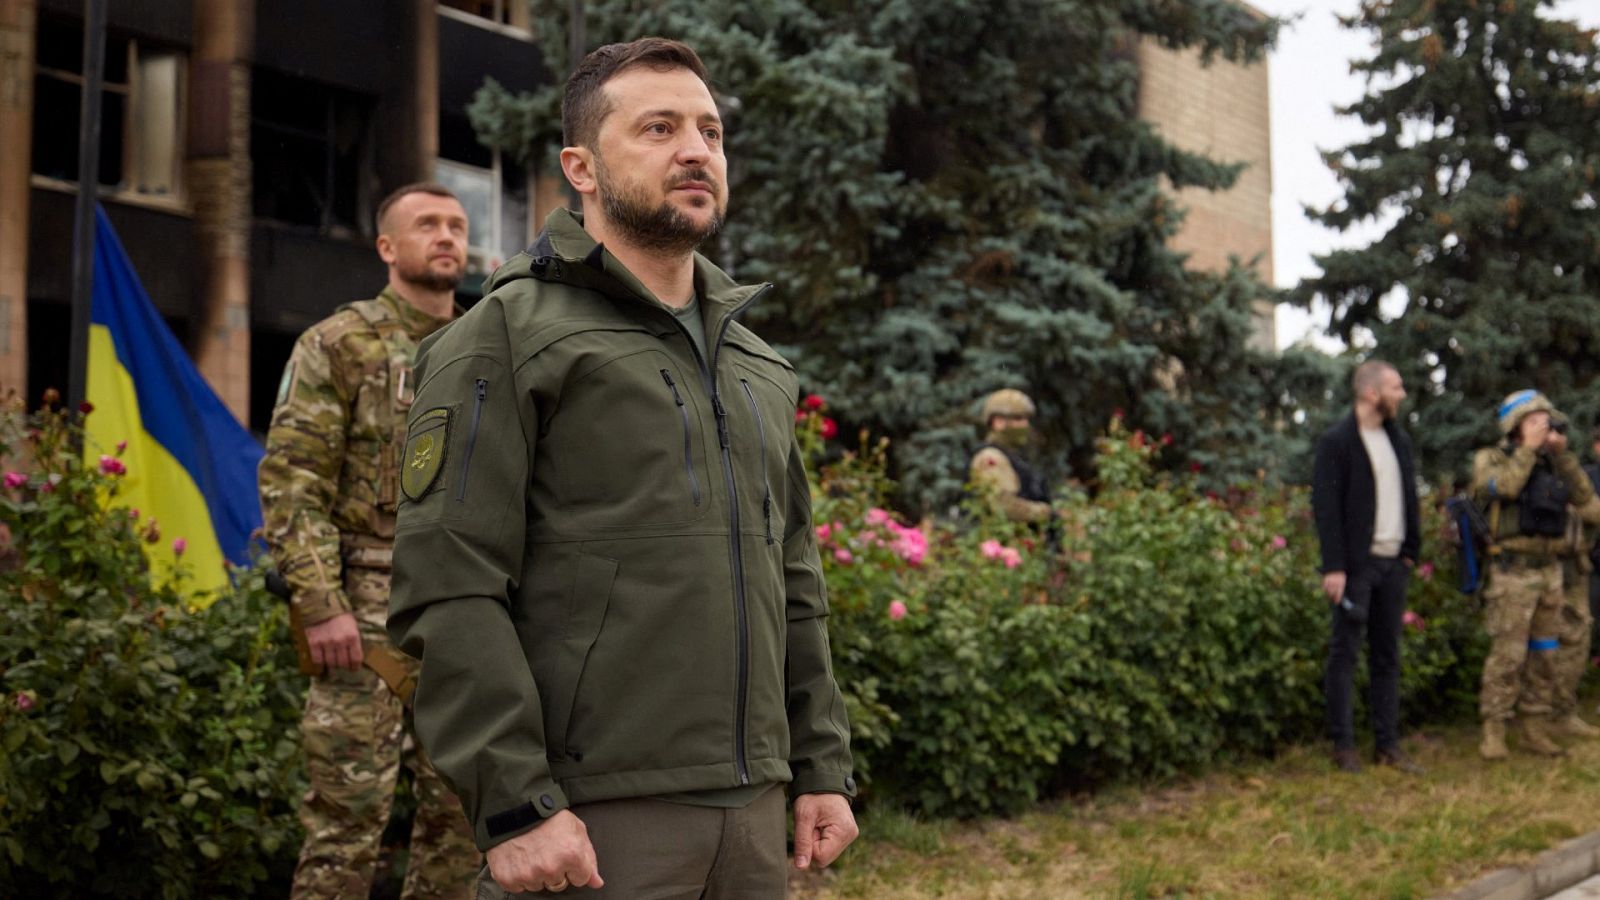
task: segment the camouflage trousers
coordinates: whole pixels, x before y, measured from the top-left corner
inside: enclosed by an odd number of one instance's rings
[[[1565,597],[1561,563],[1554,561],[1540,565],[1516,563],[1506,567],[1497,560],[1484,593],[1486,628],[1492,643],[1484,664],[1480,693],[1480,716],[1486,721],[1511,719],[1514,711],[1531,717],[1551,714],[1558,683],[1558,654]]]
[[[1562,563],[1564,600],[1560,613],[1558,630],[1559,648],[1556,654],[1556,681],[1555,692],[1551,702],[1553,715],[1563,718],[1576,711],[1578,688],[1588,664],[1591,645],[1592,614],[1589,608],[1589,573],[1582,571],[1576,559],[1566,559]]]
[[[416,744],[403,704],[376,673],[365,666],[356,671],[332,670],[312,680],[301,725],[310,787],[299,810],[306,837],[294,876],[292,900],[365,900],[369,895],[402,764],[413,772],[417,806],[410,839],[409,862],[402,890],[402,898],[469,898],[482,859],[459,801],[441,780]],[[347,574],[346,583],[366,645],[385,641],[380,610],[388,598],[388,573],[363,570]]]

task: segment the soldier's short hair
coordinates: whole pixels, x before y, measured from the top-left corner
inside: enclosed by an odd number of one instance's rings
[[[710,88],[704,63],[693,49],[679,41],[658,37],[643,37],[630,42],[608,44],[589,53],[572,72],[565,86],[561,109],[564,144],[570,147],[594,147],[603,120],[613,109],[602,89],[605,82],[630,69],[643,66],[659,72],[688,69]]]
[[[416,182],[401,186],[390,193],[379,204],[375,217],[375,224],[378,233],[383,233],[385,218],[390,208],[403,197],[418,193],[425,193],[459,201],[457,195],[444,185],[434,182]]]
[[[1398,370],[1391,364],[1382,360],[1370,359],[1357,366],[1352,375],[1351,382],[1352,396],[1359,398],[1362,393],[1370,388],[1377,388],[1381,383],[1384,373]]]

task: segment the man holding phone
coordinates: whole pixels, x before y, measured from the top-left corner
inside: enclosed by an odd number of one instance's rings
[[[1359,772],[1361,767],[1354,741],[1352,690],[1354,669],[1363,632],[1368,644],[1369,699],[1376,746],[1376,762],[1416,775],[1423,770],[1405,754],[1399,743],[1398,710],[1401,629],[1409,574],[1419,556],[1420,519],[1410,441],[1395,420],[1406,394],[1399,372],[1388,363],[1370,359],[1357,367],[1352,378],[1353,412],[1322,435],[1316,447],[1312,501],[1321,550],[1322,589],[1331,607],[1331,634],[1324,686],[1334,765],[1346,772]]]

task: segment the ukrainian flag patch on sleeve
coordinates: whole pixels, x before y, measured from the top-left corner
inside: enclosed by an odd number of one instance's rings
[[[428,410],[415,418],[410,424],[402,462],[401,484],[404,495],[413,502],[419,500],[434,487],[444,463],[447,450],[451,420],[451,410],[445,406]]]

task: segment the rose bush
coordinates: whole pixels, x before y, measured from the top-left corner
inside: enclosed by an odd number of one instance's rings
[[[1126,429],[1119,416],[1099,443],[1096,490],[1063,493],[1057,529],[1036,529],[1003,521],[983,502],[970,504],[960,522],[901,523],[885,510],[893,486],[885,476],[885,446],[868,444],[821,467],[815,507],[830,593],[837,670],[853,718],[856,758],[871,795],[937,815],[1016,811],[1052,791],[1122,776],[1191,770],[1230,756],[1270,753],[1288,741],[1320,739],[1323,725],[1322,678],[1330,610],[1319,589],[1317,546],[1306,491],[1246,484],[1222,494],[1202,493],[1191,478],[1158,477],[1153,462],[1168,441]],[[1476,601],[1457,593],[1441,517],[1429,510],[1424,558],[1411,587],[1401,700],[1407,723],[1471,713],[1484,648]],[[799,417],[804,445],[822,451],[818,406]],[[915,552],[899,537],[915,530]]]
[[[203,609],[191,606],[179,580],[152,579],[140,543],[160,540],[159,524],[104,502],[127,472],[119,452],[86,465],[73,444],[82,423],[77,414],[46,412],[26,416],[15,405],[0,411],[0,460],[6,461],[0,501],[0,897],[100,896],[191,897],[280,895],[298,851],[299,827],[293,812],[303,788],[298,749],[298,721],[304,686],[286,639],[284,607],[265,592],[260,572],[240,571],[237,585]]]

